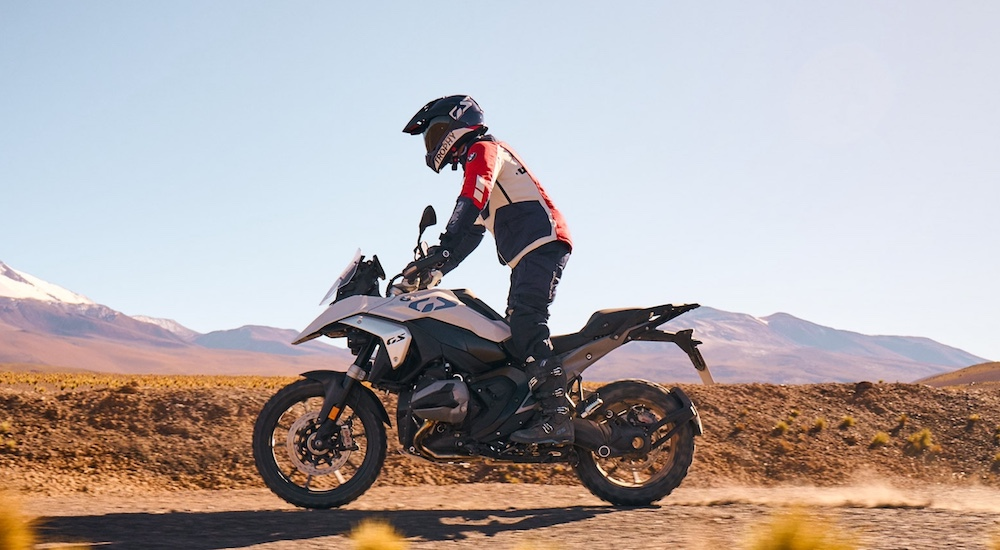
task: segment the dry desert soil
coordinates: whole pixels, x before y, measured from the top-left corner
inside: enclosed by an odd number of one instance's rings
[[[569,467],[475,463],[465,466],[442,466],[413,461],[396,453],[395,431],[390,429],[390,452],[380,479],[370,491],[343,509],[324,511],[297,510],[271,495],[257,478],[250,450],[251,425],[265,400],[289,379],[273,378],[118,376],[0,372],[0,481],[34,520],[42,549],[73,541],[111,548],[350,548],[349,532],[363,519],[378,518],[392,524],[413,548],[570,548],[600,546],[639,548],[751,548],[755,533],[790,510],[801,509],[831,534],[851,540],[858,548],[1000,548],[1000,386],[990,384],[951,388],[869,382],[791,386],[752,384],[683,387],[700,409],[706,433],[697,440],[694,462],[682,487],[652,507],[615,508],[588,494]],[[382,396],[391,412],[392,396]]]

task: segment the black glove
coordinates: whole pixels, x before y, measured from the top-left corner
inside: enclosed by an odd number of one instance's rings
[[[419,274],[419,269],[417,265],[418,261],[414,260],[407,265],[402,271],[403,279],[410,282],[415,282]]]

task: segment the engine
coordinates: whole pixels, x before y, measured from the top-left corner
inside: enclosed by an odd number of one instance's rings
[[[465,421],[475,414],[476,406],[470,398],[470,391],[468,386],[462,379],[450,377],[446,368],[442,367],[431,369],[418,380],[414,388],[400,393],[397,411],[397,423],[399,439],[404,448],[416,453],[418,448],[426,449],[423,445],[435,441],[444,444],[447,449],[440,449],[436,452],[455,453],[456,430]]]
[[[464,381],[456,378],[441,380],[432,380],[418,385],[410,398],[409,409],[412,413],[421,419],[452,424],[459,424],[465,420],[468,413],[470,395],[468,387]]]

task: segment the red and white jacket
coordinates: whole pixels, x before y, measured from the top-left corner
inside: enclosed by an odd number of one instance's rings
[[[480,214],[475,223],[484,225],[494,236],[499,257],[502,262],[513,268],[525,254],[545,244],[555,241],[562,241],[572,248],[571,236],[566,222],[538,181],[528,169],[518,155],[505,143],[487,138],[470,144],[464,160],[464,178],[459,200],[467,197]]]

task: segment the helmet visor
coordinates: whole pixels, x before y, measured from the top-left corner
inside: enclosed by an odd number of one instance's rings
[[[448,131],[450,124],[450,119],[447,117],[436,117],[429,122],[428,126],[423,135],[426,149],[429,154],[439,144]]]

